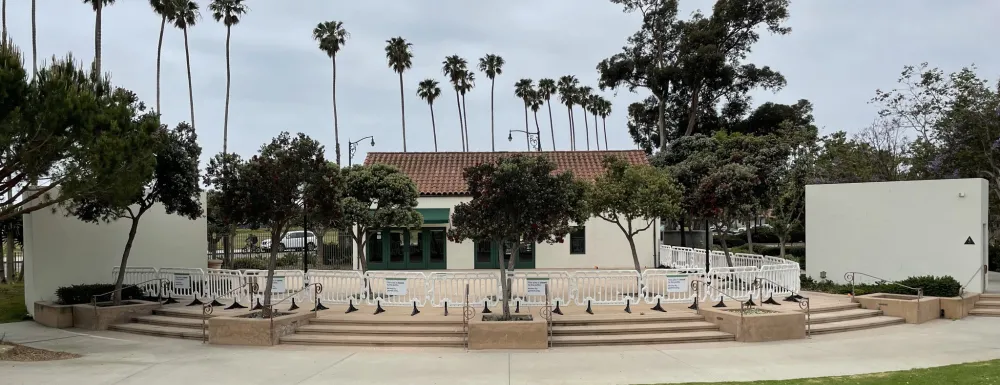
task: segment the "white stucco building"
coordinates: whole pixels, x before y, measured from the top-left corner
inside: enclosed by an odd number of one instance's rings
[[[422,229],[386,229],[370,234],[366,253],[369,269],[377,270],[496,269],[503,253],[509,256],[509,252],[487,242],[477,244],[471,241],[456,243],[448,241],[446,235],[453,209],[456,205],[471,200],[462,175],[464,168],[514,154],[508,152],[368,153],[365,164],[381,163],[395,166],[413,179],[420,193],[418,209],[425,218]],[[623,232],[614,224],[598,218],[592,218],[575,229],[563,243],[550,244],[542,243],[523,249],[516,267],[520,269],[618,269],[634,269],[629,244]],[[634,164],[647,164],[646,155],[641,151],[565,151],[520,153],[527,155],[545,156],[554,162],[560,171],[571,171],[580,179],[591,180],[604,172],[602,161],[607,156],[619,156]],[[634,237],[642,267],[654,267],[657,223]],[[636,221],[633,226],[643,227],[646,222]]]
[[[969,281],[968,292],[982,292],[987,280],[981,267],[987,264],[988,181],[981,179],[953,179],[895,182],[816,185],[806,186],[806,201],[807,275],[819,280],[823,276],[836,282],[845,282],[844,274],[851,271],[863,273],[890,280],[900,280],[913,276],[951,276],[964,285]],[[857,274],[858,282],[872,282]]]

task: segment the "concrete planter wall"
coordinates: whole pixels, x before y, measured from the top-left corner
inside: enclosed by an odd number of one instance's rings
[[[34,303],[34,321],[48,327],[59,328],[70,328],[74,326],[73,309],[73,305],[63,305],[48,301],[38,301]]]
[[[971,294],[960,297],[939,298],[940,302],[940,307],[944,314],[944,318],[952,319],[953,320],[962,319],[968,316],[970,311],[974,308],[975,304],[980,298],[980,294]]]
[[[251,318],[222,316],[210,318],[208,324],[209,343],[223,345],[262,346],[272,346],[278,344],[280,337],[294,333],[298,327],[308,324],[309,320],[316,317],[316,312],[304,312],[278,316],[273,319]]]
[[[884,315],[903,318],[906,323],[917,324],[940,318],[941,305],[939,297],[924,297],[918,300],[918,296],[912,295],[889,294],[878,293],[855,297],[856,301],[860,303],[864,309],[881,310]]]
[[[73,319],[73,326],[79,328],[94,330],[107,330],[110,325],[130,322],[135,317],[151,315],[154,310],[159,308],[163,305],[157,302],[153,302],[137,300],[126,300],[122,306],[94,306],[90,304],[82,304],[72,305]],[[106,303],[98,303],[101,305]]]
[[[748,314],[741,317],[739,311],[728,311],[711,308],[699,309],[699,314],[703,315],[706,320],[719,326],[721,331],[735,335],[738,342],[760,342],[799,339],[806,338],[806,314],[794,311],[759,314]]]
[[[468,341],[470,350],[499,349],[548,349],[548,332],[546,320],[536,316],[530,321],[483,321],[481,316],[470,319]]]

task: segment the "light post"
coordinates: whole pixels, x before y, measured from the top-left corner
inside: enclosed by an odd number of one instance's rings
[[[540,133],[536,132],[531,132],[523,130],[509,130],[508,140],[509,142],[513,140],[512,133],[517,132],[524,133],[526,136],[526,142],[528,145],[529,152],[533,144],[537,151],[541,152],[540,141]]]
[[[368,136],[355,141],[349,143],[349,166],[352,166],[353,157],[357,150],[358,143],[366,139],[371,139],[370,144],[373,148],[375,144],[373,136]]]

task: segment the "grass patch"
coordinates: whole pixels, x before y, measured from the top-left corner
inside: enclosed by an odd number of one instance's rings
[[[0,323],[16,322],[25,320],[28,315],[24,300],[24,288],[23,283],[15,283],[13,284],[0,284]]]
[[[765,385],[800,385],[804,384],[813,385],[894,385],[898,384],[919,385],[977,385],[996,384],[1000,383],[1000,360],[994,360],[933,368],[850,376],[774,381],[699,383],[701,385],[748,385],[752,384]]]

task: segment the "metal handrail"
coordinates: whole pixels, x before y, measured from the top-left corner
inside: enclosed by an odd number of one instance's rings
[[[310,283],[306,284],[303,288],[298,290],[290,295],[287,296],[283,299],[275,303],[265,306],[269,306],[273,307],[282,303],[291,298],[293,298],[298,294],[304,291],[310,287],[310,286],[314,286],[314,290],[317,288],[322,288],[322,284],[318,283]]]
[[[855,273],[882,281],[884,283],[893,284],[916,291],[918,304],[916,312],[917,322],[920,322],[921,317],[920,312],[921,307],[919,303],[922,299],[923,295],[923,288],[916,288],[902,284],[898,282],[889,280],[864,273],[858,272],[847,272],[844,276],[845,280],[850,281],[851,285],[851,301],[855,303],[857,302],[855,294]],[[879,306],[879,310],[881,310],[881,306]]]
[[[202,306],[202,315],[201,319],[202,323],[202,339],[203,343],[207,343],[206,326],[208,315],[211,315],[214,311],[214,306],[210,303],[204,303]],[[227,295],[243,288],[249,286],[250,300],[252,306],[254,293],[259,289],[259,285],[255,282],[245,282],[239,286],[230,290],[220,295],[224,296]],[[213,302],[218,298],[218,296],[213,296]]]
[[[744,318],[746,306],[744,302],[736,298],[725,293],[721,290],[716,290],[721,296],[726,297],[738,302],[740,305],[740,325],[737,331],[736,340],[739,341],[739,338],[745,326]],[[702,286],[709,287],[709,285],[706,280],[694,280],[694,282],[702,282]],[[706,289],[706,296],[710,292]]]
[[[756,277],[755,282],[759,290],[759,300],[763,301],[761,291],[760,281],[765,281],[770,282],[779,288],[788,291],[793,296],[800,296],[799,305],[800,309],[806,310],[806,331],[807,337],[811,337],[811,306],[809,297],[802,296],[801,294],[774,281],[763,277]]]
[[[981,273],[986,274],[988,271],[988,265],[981,265],[972,275],[969,279],[964,285],[960,287],[959,296],[960,299],[962,312],[959,318],[966,317],[965,306],[965,299],[964,297],[966,288],[970,285],[972,281],[977,275]],[[985,290],[985,286],[983,289]]]

